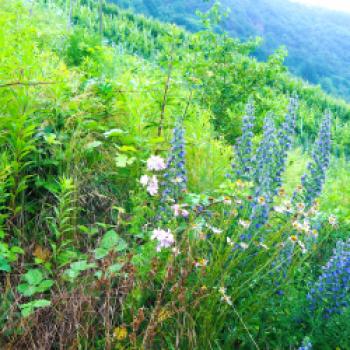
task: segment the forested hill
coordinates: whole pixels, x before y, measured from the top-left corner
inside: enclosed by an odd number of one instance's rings
[[[304,6],[287,0],[221,0],[222,7],[231,9],[230,15],[225,22],[225,29],[233,36],[246,39],[252,36],[260,36],[264,39],[262,44],[256,53],[257,58],[264,59],[278,47],[284,45],[288,51],[286,63],[292,73],[297,75],[314,84],[320,84],[324,90],[334,95],[350,100],[350,43],[350,15],[348,14]],[[135,10],[160,19],[176,23],[194,31],[200,28],[200,24],[195,13],[198,8],[202,10],[210,7],[213,1],[205,2],[197,0],[135,0],[131,1],[123,0],[111,0],[114,2],[125,7],[131,7]]]

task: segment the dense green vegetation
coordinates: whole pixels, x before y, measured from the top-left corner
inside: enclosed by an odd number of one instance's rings
[[[320,84],[327,92],[350,100],[350,69],[348,64],[350,57],[350,14],[329,11],[316,8],[310,8],[290,1],[280,0],[223,0],[221,2],[224,8],[231,9],[228,18],[223,22],[223,26],[232,36],[246,40],[251,37],[260,36],[264,40],[254,53],[258,58],[264,60],[274,51],[283,44],[289,52],[285,62],[292,72],[314,84]],[[119,0],[112,0],[113,2],[125,7],[131,7],[137,11],[156,18],[181,25],[193,31],[201,29],[201,23],[196,15],[196,9],[207,10],[214,1],[209,2],[176,0],[169,1],[159,0],[135,0],[131,1]]]
[[[348,234],[350,221],[349,157],[350,149],[350,105],[290,76],[283,64],[284,51],[276,51],[263,63],[251,57],[257,41],[242,42],[223,33],[216,33],[221,10],[215,6],[202,17],[202,30],[195,33],[133,13],[102,1],[16,0],[0,2],[0,124],[0,349],[310,349],[309,341],[315,349],[348,349],[350,267]]]

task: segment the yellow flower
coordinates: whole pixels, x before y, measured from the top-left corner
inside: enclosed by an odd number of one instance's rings
[[[258,202],[260,205],[264,205],[266,202],[265,197],[261,196],[258,198]]]
[[[285,189],[284,188],[280,188],[278,191],[278,195],[280,196],[284,196],[286,193]]]
[[[207,260],[203,258],[199,259],[195,262],[195,267],[206,267],[208,263],[208,260]]]
[[[160,322],[160,323],[171,317],[171,312],[165,308],[162,308],[159,313],[158,316],[158,322]]]
[[[116,327],[114,330],[113,334],[116,339],[120,341],[120,340],[124,340],[127,337],[128,333],[128,332],[125,326],[120,326],[122,327]]]
[[[298,185],[296,188],[297,193],[301,193],[303,190],[303,186],[302,185]]]
[[[316,238],[318,235],[318,231],[315,229],[312,230],[312,236],[313,234]]]
[[[242,180],[238,179],[236,182],[236,186],[240,188],[244,188],[245,184]]]
[[[233,209],[231,212],[231,214],[233,217],[237,217],[238,216],[238,212],[237,209]]]
[[[199,289],[203,292],[206,292],[208,289],[206,285],[204,285]]]
[[[296,235],[292,235],[291,234],[290,239],[292,242],[297,242],[298,240],[297,236]]]
[[[336,216],[332,215],[330,215],[328,219],[329,224],[334,227],[337,225],[337,220]]]

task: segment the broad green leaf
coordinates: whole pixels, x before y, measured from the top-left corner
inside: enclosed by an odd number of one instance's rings
[[[51,288],[54,283],[54,281],[52,280],[45,280],[41,282],[37,288],[37,292],[40,293],[42,293],[46,291]]]
[[[114,264],[110,266],[109,265],[108,271],[111,273],[116,273],[120,271],[122,269],[123,265],[118,263],[117,263],[115,264]]]
[[[24,296],[28,297],[36,294],[37,293],[37,289],[35,285],[25,284],[19,284],[17,287],[18,292],[22,294]]]
[[[83,271],[96,267],[96,264],[94,263],[89,263],[85,260],[80,260],[82,261],[75,262],[71,264],[71,269],[74,271]]]
[[[11,267],[8,263],[4,258],[0,256],[0,271],[10,272],[11,271]]]
[[[37,285],[43,280],[43,276],[42,272],[38,269],[30,269],[23,277],[23,278],[28,284],[33,285]]]
[[[20,305],[21,311],[21,316],[25,318],[31,315],[35,310],[35,309],[47,307],[51,305],[51,302],[47,300],[43,299],[39,299],[39,300],[32,301],[28,303]]]

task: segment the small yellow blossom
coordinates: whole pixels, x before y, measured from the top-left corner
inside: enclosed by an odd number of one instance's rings
[[[298,185],[296,188],[297,193],[301,193],[303,190],[303,186],[302,185]]]
[[[200,290],[203,292],[206,292],[208,289],[206,285],[202,285],[204,286],[201,286]]]
[[[195,262],[195,266],[198,267],[206,267],[208,263],[208,260],[207,260],[203,258],[200,259]]]
[[[239,178],[236,182],[236,186],[240,188],[244,188],[245,187],[245,183],[240,179]]]
[[[220,287],[219,289],[219,293],[223,295],[227,294],[226,293],[226,288],[224,287]]]
[[[328,219],[329,224],[334,227],[337,225],[337,219],[335,215],[330,215]]]
[[[159,313],[158,316],[158,320],[160,323],[171,317],[172,313],[168,310],[166,308],[162,308]]]
[[[124,340],[127,337],[128,333],[128,332],[125,326],[120,326],[122,327],[116,327],[114,330],[113,334],[116,339],[120,341],[120,340]]]
[[[259,197],[258,198],[258,204],[263,205],[267,202],[266,201],[265,197],[261,196]]]
[[[233,209],[231,212],[231,214],[233,217],[237,217],[238,216],[238,212],[237,209]]]
[[[280,196],[284,196],[286,193],[285,189],[284,188],[280,188],[278,191],[278,195]]]

